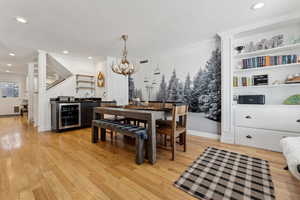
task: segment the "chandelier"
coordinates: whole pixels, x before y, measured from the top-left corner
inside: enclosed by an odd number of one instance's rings
[[[130,63],[127,59],[128,50],[127,49],[126,42],[128,38],[128,35],[122,35],[121,38],[124,42],[124,48],[123,50],[121,62],[118,64],[113,63],[111,67],[111,68],[114,73],[120,74],[125,76],[130,75],[136,72],[137,70],[136,66],[133,65],[135,64]]]

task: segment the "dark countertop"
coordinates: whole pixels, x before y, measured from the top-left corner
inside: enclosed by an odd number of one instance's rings
[[[102,98],[75,98],[75,101],[59,101],[58,98],[50,98],[50,102],[53,103],[76,103],[91,102],[102,102],[101,99]]]

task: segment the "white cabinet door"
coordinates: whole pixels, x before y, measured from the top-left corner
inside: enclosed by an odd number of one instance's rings
[[[244,127],[257,128],[273,130],[293,132],[300,133],[300,108],[298,107],[292,108],[294,107],[288,107],[284,108],[283,106],[278,108],[274,107],[246,108],[236,108],[235,113],[235,125],[237,126]]]
[[[282,151],[280,145],[280,140],[285,137],[299,137],[300,135],[300,134],[294,134],[268,130],[258,129],[240,127],[236,127],[235,133],[236,135],[236,140],[237,144],[238,144],[255,147],[275,151]]]

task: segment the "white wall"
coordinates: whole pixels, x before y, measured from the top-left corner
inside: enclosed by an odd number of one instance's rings
[[[40,119],[38,130],[41,131],[46,131],[51,129],[51,113],[50,98],[55,98],[58,96],[72,96],[80,98],[85,97],[95,97],[95,91],[91,92],[90,90],[82,90],[76,91],[76,74],[80,74],[96,76],[96,69],[95,65],[93,61],[86,58],[82,58],[74,57],[68,55],[64,55],[52,53],[47,53],[55,59],[74,75],[64,81],[53,87],[48,90],[45,89],[45,76],[44,78],[46,72],[45,67],[45,63],[39,62],[39,86],[40,84],[39,93],[39,104],[41,105],[39,108],[39,113],[43,116],[39,116],[39,121]],[[38,60],[47,59],[43,56],[40,56]]]
[[[23,75],[8,73],[0,73],[0,81],[4,81],[15,82],[19,84],[19,97],[17,98],[7,97],[9,98],[4,98],[0,97],[0,115],[7,115],[20,114],[18,113],[14,113],[14,106],[20,106],[22,102],[23,99],[26,98],[26,77],[27,76]]]
[[[49,53],[49,56],[50,55],[60,63],[68,70],[74,75],[70,77],[61,83],[48,90],[47,89],[47,94],[48,98],[51,98],[59,96],[73,96],[78,97],[78,98],[87,96],[89,97],[93,97],[95,96],[95,92],[91,92],[90,90],[79,90],[77,94],[76,89],[76,74],[82,74],[87,75],[96,76],[95,66],[96,66],[93,61],[86,58],[81,58],[58,54],[53,53]]]
[[[78,98],[89,97],[100,97],[106,100],[116,100],[118,104],[123,105],[128,103],[128,85],[127,78],[123,76],[114,74],[112,73],[110,68],[111,62],[115,58],[109,57],[104,61],[97,61],[90,60],[86,58],[74,57],[68,55],[64,55],[40,51],[39,60],[39,106],[39,124],[38,131],[46,131],[51,129],[51,125],[50,98],[54,98],[58,96],[74,96]],[[46,65],[43,61],[47,57],[43,54],[49,54],[73,74],[73,75],[64,81],[53,87],[48,90],[45,89],[45,85],[46,79],[45,75],[46,71],[45,72]],[[99,71],[103,72],[105,76],[105,88],[100,88],[96,85],[96,90],[92,94],[90,90],[80,90],[76,93],[76,74],[92,75],[96,77]]]
[[[106,66],[106,89],[107,99],[110,100],[116,100],[118,105],[127,105],[128,103],[128,77],[123,75],[117,74],[113,72],[112,73],[111,66],[112,64],[117,62],[117,59],[113,57],[107,57]]]

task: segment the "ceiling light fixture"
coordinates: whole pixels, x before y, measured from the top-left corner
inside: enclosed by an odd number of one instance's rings
[[[5,71],[8,73],[11,71],[7,70]]]
[[[118,64],[113,63],[111,66],[112,71],[115,73],[120,74],[125,76],[130,75],[136,72],[137,72],[137,70],[136,66],[135,66],[127,60],[127,56],[128,52],[126,45],[126,42],[128,38],[128,35],[122,35],[121,38],[124,42],[124,48],[123,50],[121,62]]]
[[[69,51],[65,50],[64,49],[63,54],[69,54]]]
[[[91,60],[94,58],[90,56],[89,55],[88,59]]]
[[[15,53],[12,52],[8,54],[11,56],[15,56]]]
[[[23,17],[18,17],[20,16],[16,17],[15,16],[15,20],[20,23],[25,24],[27,24],[28,23],[26,19]]]
[[[260,2],[253,4],[251,7],[252,10],[257,10],[263,8],[265,4],[263,2]]]
[[[10,67],[13,65],[9,63],[9,64],[6,65]]]

